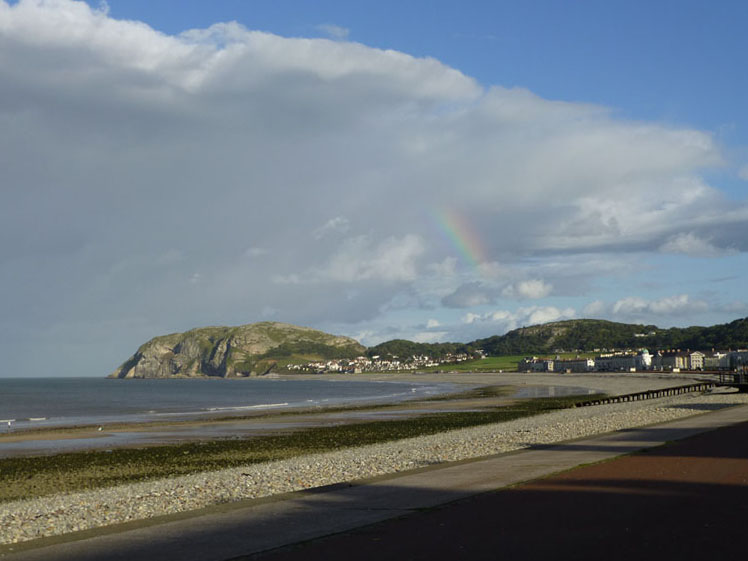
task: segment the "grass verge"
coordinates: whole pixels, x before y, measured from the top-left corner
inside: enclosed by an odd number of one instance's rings
[[[328,427],[315,427],[292,433],[239,440],[220,440],[133,449],[125,448],[106,452],[100,451],[69,453],[40,457],[12,458],[0,460],[0,503],[49,495],[112,486],[118,484],[220,469],[289,458],[302,455],[390,441],[527,417],[558,409],[573,407],[578,402],[588,400],[595,396],[586,395],[555,398],[544,398],[518,401],[508,406],[468,412],[445,412],[398,420],[375,421]]]
[[[441,365],[425,369],[425,371],[477,372],[517,372],[519,362],[529,355],[510,355],[494,356],[457,363],[445,363]],[[587,358],[594,357],[595,353],[554,353],[548,356],[558,356],[563,359],[569,359],[578,357]]]

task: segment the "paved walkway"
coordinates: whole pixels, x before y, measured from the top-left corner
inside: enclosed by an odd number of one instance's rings
[[[198,561],[239,559],[254,555],[283,559],[299,554],[308,559],[438,558],[495,558],[541,558],[533,555],[521,557],[519,545],[512,541],[515,553],[504,556],[509,541],[511,522],[529,530],[525,539],[534,544],[554,544],[550,550],[537,549],[537,555],[560,554],[559,533],[553,528],[576,528],[580,543],[590,543],[606,529],[638,526],[654,532],[659,521],[652,519],[648,500],[629,501],[625,509],[613,506],[590,508],[589,494],[566,485],[565,492],[532,491],[503,505],[489,501],[517,496],[521,491],[491,492],[513,485],[588,464],[726,427],[702,438],[719,440],[723,447],[704,456],[710,462],[700,470],[708,473],[718,458],[728,458],[731,440],[715,436],[730,431],[744,431],[735,435],[741,446],[727,471],[739,479],[712,488],[721,490],[720,497],[745,499],[748,471],[748,406],[742,406],[658,425],[471,461],[439,466],[359,484],[295,493],[272,500],[237,503],[186,515],[87,532],[20,545],[3,559],[23,561],[146,559]],[[628,525],[613,521],[592,532],[586,529],[597,520],[605,520],[600,515],[573,522],[583,514],[572,506],[586,504],[588,512],[627,512],[632,521]],[[625,532],[614,540],[600,540],[595,555],[611,558],[627,543]],[[681,492],[660,482],[652,483],[644,495],[648,497],[681,497]],[[595,497],[642,496],[640,486],[618,492],[601,492],[598,484]],[[560,559],[586,559],[587,548],[565,550]],[[688,510],[688,517],[708,524],[713,514]],[[644,457],[661,457],[653,452],[601,465],[610,466]],[[539,496],[571,499],[570,505],[554,500],[538,503]],[[459,521],[457,534],[445,531],[450,521]],[[744,500],[741,522],[735,527],[748,528]],[[724,535],[724,528],[711,528],[709,535]],[[522,516],[514,516],[522,504],[529,505]],[[546,484],[547,480],[516,488],[523,489]],[[691,489],[686,496],[709,496]],[[656,461],[648,469],[660,470]],[[591,467],[569,473],[585,472]],[[648,481],[658,480],[650,474]]]
[[[257,561],[329,561],[436,560],[488,560],[535,561],[548,559],[598,561],[689,560],[746,560],[746,532],[748,528],[748,422],[712,431],[634,455],[584,467],[507,489],[486,493],[363,528],[245,558]]]

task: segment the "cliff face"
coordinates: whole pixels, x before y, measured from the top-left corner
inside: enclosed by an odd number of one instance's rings
[[[194,329],[186,332],[156,337],[141,346],[136,353],[111,374],[109,378],[154,378],[214,376],[219,377],[246,377],[266,374],[295,357],[326,358],[344,358],[364,354],[367,349],[349,337],[336,336],[308,328],[273,322],[263,322],[235,327],[210,327]]]

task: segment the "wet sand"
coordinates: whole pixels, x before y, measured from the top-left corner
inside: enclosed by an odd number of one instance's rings
[[[454,411],[470,411],[512,403],[511,397],[483,397],[436,400],[417,399],[390,405],[380,403],[356,406],[291,410],[259,410],[251,414],[231,415],[180,421],[142,422],[138,423],[95,426],[29,430],[0,433],[0,458],[7,457],[42,455],[84,450],[102,450],[125,447],[140,447],[203,440],[254,437],[289,432],[309,427],[337,425],[372,420],[399,419],[432,413]],[[288,375],[283,378],[301,380],[319,379],[334,380],[351,380],[352,376],[361,381],[398,381],[414,383],[454,383],[460,392],[484,386],[506,386],[509,395],[519,389],[525,390],[523,397],[542,397],[548,393],[544,388],[550,387],[579,389],[616,395],[689,383],[692,379],[679,376],[656,374],[598,374],[440,373],[374,373],[359,375]]]
[[[272,411],[258,411],[254,413],[185,421],[143,422],[131,424],[104,425],[100,428],[91,426],[22,431],[0,434],[0,458],[7,457],[44,455],[83,450],[97,450],[127,447],[139,447],[205,440],[224,439],[243,439],[291,432],[306,428],[341,425],[372,420],[394,420],[441,412],[470,411],[510,404],[512,399],[506,397],[460,398],[445,397],[437,400],[419,399],[389,405],[379,403],[366,405],[322,407],[311,409],[289,409],[282,412]],[[507,385],[507,392],[511,394],[515,390]],[[474,388],[467,384],[463,389]]]
[[[720,426],[732,422],[745,422],[747,396],[733,391],[720,390],[641,401],[628,401],[594,407],[564,408],[512,420],[361,446],[348,444],[319,453],[304,454],[285,459],[179,475],[168,473],[162,478],[77,491],[8,502],[0,512],[0,541],[11,543],[136,520],[147,520],[248,499],[261,499],[257,506],[283,504],[283,493],[333,485],[332,498],[320,489],[321,510],[314,518],[347,520],[354,512],[369,513],[379,499],[380,488],[367,492],[359,507],[352,507],[350,500],[358,496],[359,484],[334,486],[342,483],[372,479],[404,472],[404,489],[442,488],[451,497],[468,487],[480,492],[500,488],[561,469],[561,464],[571,467],[686,436],[699,428]],[[248,522],[241,515],[240,530],[232,530],[221,516],[207,543],[249,539],[252,543],[278,523],[278,512],[272,506],[269,519],[254,520],[256,533],[244,538]],[[414,496],[395,494],[389,516],[397,516],[441,503],[407,506]],[[186,558],[174,550],[174,532],[159,546],[166,550],[149,558]],[[283,539],[278,545],[294,543],[311,537],[303,531],[289,541],[287,528],[272,534]],[[115,550],[107,546],[92,556],[80,556],[84,543],[70,559],[103,558]],[[163,536],[161,526],[147,531],[149,547]],[[453,478],[455,469],[461,472],[464,467],[479,466],[477,473],[470,470],[458,484]],[[206,522],[201,518],[187,524],[202,536]],[[565,516],[563,509],[547,513],[546,523]],[[507,516],[501,509],[488,510],[487,516]],[[324,536],[337,526],[322,522]],[[520,450],[524,450],[537,461],[526,463]],[[278,496],[281,502],[264,503],[264,497]],[[428,539],[434,528],[415,533]],[[127,548],[130,537],[114,539]],[[225,556],[232,558],[248,553],[247,549]],[[522,523],[533,525],[533,511]],[[292,503],[289,514],[295,516],[299,508]],[[435,477],[440,471],[439,464],[445,464],[443,477]],[[600,442],[588,438],[607,433]],[[43,551],[33,559],[50,559]],[[180,553],[194,553],[191,544]],[[463,558],[451,551],[447,558]],[[706,513],[694,512],[688,516],[701,516]],[[53,472],[53,485],[60,478]],[[197,465],[208,465],[200,457]],[[188,558],[204,559],[204,554]],[[118,550],[112,557],[123,557]],[[384,519],[376,516],[371,522]]]

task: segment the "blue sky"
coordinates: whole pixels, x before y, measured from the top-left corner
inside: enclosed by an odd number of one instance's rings
[[[533,323],[587,316],[664,326],[723,323],[748,315],[744,281],[748,266],[748,149],[744,25],[748,11],[746,2],[373,2],[111,1],[27,0],[0,4],[0,162],[4,203],[0,211],[0,347],[10,359],[0,376],[106,375],[151,336],[207,325],[284,320],[355,337],[368,345],[397,336],[425,341],[471,340]]]
[[[427,1],[314,2],[230,1],[206,2],[198,0],[171,1],[109,0],[111,16],[143,21],[166,33],[177,33],[190,28],[205,27],[218,21],[238,21],[247,27],[291,37],[319,37],[328,35],[319,26],[334,25],[347,30],[347,39],[374,47],[399,50],[417,56],[431,56],[487,84],[526,87],[544,98],[599,103],[611,106],[627,117],[671,121],[715,130],[734,127],[748,79],[737,65],[746,46],[744,23],[748,15],[748,5],[740,1],[709,2],[686,0],[648,2],[640,1],[551,1],[473,2]],[[746,131],[730,130],[736,140],[746,141]],[[704,101],[721,99],[714,105]]]

